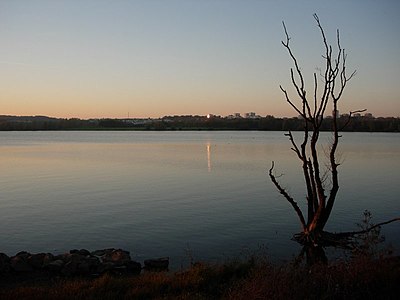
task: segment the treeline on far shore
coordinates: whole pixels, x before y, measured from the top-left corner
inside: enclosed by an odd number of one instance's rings
[[[46,130],[156,130],[160,131],[165,130],[250,130],[273,131],[301,131],[304,127],[304,120],[297,118],[279,118],[272,116],[253,118],[227,118],[215,116],[210,117],[204,116],[168,116],[157,119],[89,119],[87,120],[74,118],[68,119],[45,117],[47,116],[0,116],[0,131],[23,131]],[[392,117],[368,117],[362,116],[349,118],[345,116],[339,118],[339,127],[343,127],[343,131],[356,132],[400,132],[400,118]],[[322,127],[322,131],[329,131],[332,127],[332,118],[327,117],[323,120]]]

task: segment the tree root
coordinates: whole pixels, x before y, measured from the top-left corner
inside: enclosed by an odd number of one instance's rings
[[[355,248],[355,240],[358,236],[369,233],[371,231],[379,227],[396,221],[400,221],[400,218],[395,218],[390,220],[376,224],[367,228],[363,230],[346,232],[332,232],[334,233],[324,231],[317,233],[315,232],[311,233],[301,232],[294,235],[292,239],[304,246],[321,247],[334,247],[341,248],[347,250],[351,250]]]

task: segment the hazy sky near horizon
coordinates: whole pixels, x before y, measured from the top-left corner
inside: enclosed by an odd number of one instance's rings
[[[284,19],[291,38],[291,44],[305,75],[309,93],[312,94],[312,73],[323,66],[322,54],[324,50],[320,34],[312,15],[317,12],[331,44],[335,43],[336,28],[340,30],[342,47],[346,49],[348,56],[348,70],[357,70],[357,75],[349,84],[341,101],[340,112],[364,108],[377,116],[400,116],[400,100],[398,88],[400,83],[400,1],[344,0],[333,1],[189,0],[143,0],[139,1],[79,0],[34,0],[0,0],[0,115],[40,115],[87,118],[106,117],[156,117],[167,115],[196,114],[203,115],[210,113],[224,115],[239,112],[243,113],[253,111],[261,115],[292,116],[296,115],[286,102],[279,88],[280,83],[293,95],[289,70],[292,65],[289,56],[281,44],[284,35],[282,24]]]

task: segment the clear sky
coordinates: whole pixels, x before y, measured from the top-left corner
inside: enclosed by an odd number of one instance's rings
[[[284,36],[281,22],[284,20],[290,33],[292,46],[306,75],[307,83],[312,84],[312,74],[322,63],[323,45],[312,14],[317,13],[331,42],[335,42],[335,30],[340,28],[342,45],[348,53],[348,70],[357,69],[357,75],[349,84],[341,101],[340,113],[363,108],[377,116],[400,116],[400,1],[396,0],[279,1],[233,0],[140,0],[135,1],[103,0],[0,0],[0,114],[90,118],[103,117],[122,118],[128,115],[132,117],[158,117],[166,115],[195,114],[204,115],[210,113],[223,115],[253,111],[261,115],[292,116],[296,115],[287,104],[279,88],[280,83],[292,93],[289,75],[290,61],[287,53],[280,43]]]

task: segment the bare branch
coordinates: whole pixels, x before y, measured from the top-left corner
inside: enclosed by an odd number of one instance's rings
[[[296,143],[295,142],[292,134],[290,130],[285,136],[288,136],[290,141],[291,141],[293,147],[291,148],[297,155],[299,159],[303,161],[304,158],[303,157]]]
[[[345,123],[338,131],[340,132],[345,128],[347,127],[351,120],[353,114],[357,113],[361,113],[367,111],[367,109],[361,109],[363,110],[359,110],[351,111],[350,110],[349,115],[346,122]]]
[[[284,93],[286,100],[295,110],[300,115],[304,118],[306,119],[306,117],[293,103],[290,99],[288,95],[286,90],[280,85],[280,88],[283,93]]]
[[[317,95],[318,85],[317,76],[315,72],[314,74],[314,109],[313,116],[314,120],[316,118],[317,104]]]
[[[296,71],[298,77],[300,81],[300,84],[298,84],[295,78],[294,72],[292,68],[291,69],[291,78],[293,86],[294,86],[299,97],[302,101],[303,109],[303,113],[300,113],[303,117],[309,121],[311,121],[312,114],[311,113],[311,109],[308,102],[306,98],[306,92],[304,88],[304,78],[300,68],[297,60],[293,53],[293,52],[290,46],[289,47],[290,40],[285,23],[283,22],[282,21],[284,29],[286,38],[286,41],[281,41],[282,45],[286,48],[294,64]],[[307,117],[305,109],[307,107],[308,117]],[[288,102],[293,106],[294,106],[292,102]],[[299,109],[295,108],[297,109],[295,110],[299,112]],[[287,96],[286,94],[286,98],[288,98]]]
[[[355,235],[368,233],[369,232],[374,229],[383,225],[389,224],[394,222],[396,221],[400,221],[400,217],[398,217],[387,221],[376,224],[364,230],[347,232],[336,233],[336,235],[340,236],[342,237]]]
[[[269,171],[269,175],[271,179],[271,180],[279,191],[292,206],[296,212],[300,220],[303,230],[306,230],[306,225],[304,217],[300,209],[297,204],[292,197],[288,194],[286,190],[280,186],[280,185],[277,181],[273,173],[274,166],[274,162],[272,162],[272,165]]]
[[[284,29],[286,37],[286,43],[282,41],[283,46],[286,48],[289,54],[292,59],[295,66],[297,72],[300,78],[301,83],[300,88],[302,90],[304,90],[304,82],[302,74],[296,58],[295,57],[290,47],[289,46],[290,38],[289,36],[284,22],[282,22],[283,24]]]

